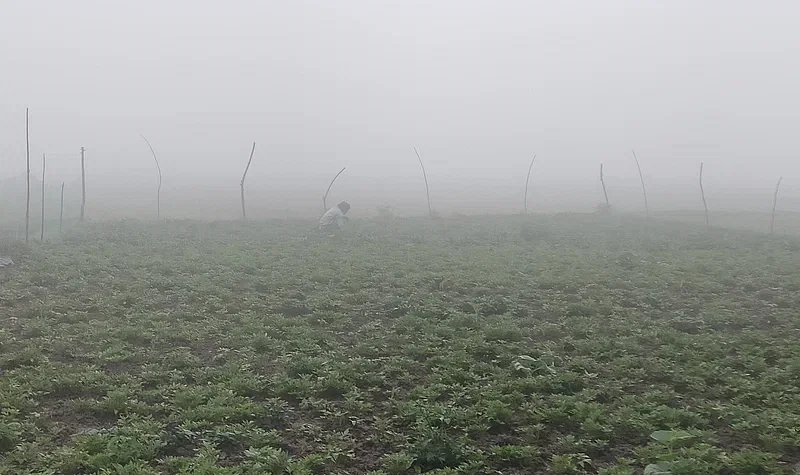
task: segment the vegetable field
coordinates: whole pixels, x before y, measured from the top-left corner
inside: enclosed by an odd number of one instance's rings
[[[104,223],[79,227],[57,241],[10,249],[16,266],[0,271],[0,474],[415,474],[744,474],[798,473],[800,461],[800,239],[625,217],[561,215],[417,219],[383,218],[357,223],[336,237],[316,235],[313,222],[205,223],[189,221]]]

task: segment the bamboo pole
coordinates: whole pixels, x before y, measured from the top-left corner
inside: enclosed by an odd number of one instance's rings
[[[43,153],[42,166],[42,179],[41,202],[41,220],[40,241],[44,241],[45,223],[45,213],[46,191],[45,179],[46,177],[46,155],[47,154]]]
[[[605,203],[607,208],[610,209],[610,204],[604,180],[603,165],[601,162],[600,167],[600,179],[605,199]]]
[[[61,187],[60,211],[59,226],[59,234],[61,234],[63,229],[63,222],[64,200],[64,190],[65,184],[66,183],[62,182]]]
[[[29,241],[30,213],[30,172],[30,153],[29,130],[29,109],[26,107],[26,167],[27,165],[26,180],[27,185],[26,192],[26,213],[25,236],[26,245]]]
[[[140,135],[144,140],[147,144],[152,154],[154,159],[157,166],[158,174],[157,202],[157,220],[161,221],[160,220],[160,193],[162,185],[162,171],[158,160],[153,148],[150,143],[144,135],[140,134]]]
[[[536,158],[535,154],[530,163],[527,174],[525,187],[524,200],[524,209],[526,216],[528,213],[528,198],[527,200],[528,193],[529,181],[531,173]]]
[[[86,192],[85,167],[85,148],[81,146],[81,203],[80,220],[85,221]]]
[[[701,197],[703,202],[705,215],[705,220],[707,227],[710,227],[709,215],[708,210],[706,199],[704,192],[703,181],[703,175],[704,165],[701,161],[700,167],[699,186],[700,184]]]
[[[422,169],[426,188],[426,193],[429,216],[430,217],[434,216],[433,215],[431,204],[429,188],[426,171],[420,155],[415,146],[414,151],[417,156]]]
[[[242,219],[245,220],[247,219],[246,215],[245,192],[244,188],[246,176],[249,170],[253,157],[256,145],[256,142],[254,141],[249,158],[240,183],[240,195],[241,199]]]
[[[770,230],[770,234],[774,234],[774,227],[776,211],[777,201],[779,189],[780,185],[782,181],[782,177],[780,177],[776,185],[774,193],[772,213],[771,219]]]
[[[639,161],[636,155],[634,150],[632,150],[633,156],[635,160],[640,178],[642,188],[643,192],[645,209],[646,213],[646,217],[649,217],[649,209],[646,190],[645,183]]]
[[[323,212],[326,212],[328,210],[327,203],[327,198],[332,187],[337,178],[345,171],[346,167],[343,167],[333,178],[330,183],[322,199],[323,199]]]

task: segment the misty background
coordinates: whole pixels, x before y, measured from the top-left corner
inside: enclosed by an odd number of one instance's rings
[[[239,183],[253,140],[258,143],[247,181],[248,215],[256,217],[318,214],[327,183],[343,165],[348,168],[333,187],[330,202],[348,199],[356,216],[374,213],[379,206],[390,206],[397,214],[422,214],[427,211],[422,173],[411,146],[417,146],[426,164],[434,210],[444,213],[522,212],[525,175],[533,154],[538,156],[531,178],[529,206],[533,212],[588,211],[603,200],[598,177],[599,163],[604,163],[611,204],[619,210],[643,210],[639,179],[630,149],[638,154],[647,184],[651,209],[702,209],[697,182],[700,162],[705,162],[705,186],[710,210],[770,210],[775,181],[783,175],[779,208],[800,211],[800,168],[796,139],[800,124],[800,31],[796,26],[800,4],[792,1],[521,1],[276,1],[142,0],[135,2],[30,0],[4,3],[0,24],[0,183],[4,217],[24,211],[25,108],[30,107],[32,175],[41,177],[41,153],[48,152],[48,208],[58,208],[57,186],[66,181],[67,215],[77,215],[80,198],[80,147],[87,147],[87,214],[90,218],[155,217],[156,167],[140,132],[152,142],[163,168],[162,216],[231,219],[239,217]]]

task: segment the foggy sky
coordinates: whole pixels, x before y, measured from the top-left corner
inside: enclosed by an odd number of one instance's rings
[[[800,125],[800,28],[800,3],[789,1],[545,1],[403,0],[291,1],[141,0],[133,2],[99,0],[3,2],[0,25],[0,178],[24,173],[24,110],[31,107],[31,147],[36,171],[43,150],[53,154],[48,167],[55,180],[75,180],[79,174],[77,151],[85,145],[92,178],[151,188],[156,182],[155,166],[139,133],[146,135],[161,158],[165,188],[225,183],[236,189],[253,140],[259,142],[248,180],[252,187],[311,181],[323,187],[339,167],[348,166],[340,186],[355,191],[362,184],[412,183],[422,187],[413,145],[422,153],[432,185],[519,186],[533,153],[538,155],[533,184],[580,184],[595,193],[598,163],[604,162],[609,180],[635,187],[639,181],[629,149],[636,149],[648,181],[655,186],[695,184],[699,162],[704,161],[710,187],[771,187],[782,174],[787,192],[800,189],[800,163],[796,138]]]

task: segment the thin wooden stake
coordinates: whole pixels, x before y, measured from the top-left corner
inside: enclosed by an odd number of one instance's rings
[[[343,167],[334,177],[331,181],[322,199],[323,199],[323,212],[327,212],[328,209],[327,204],[327,198],[332,187],[337,178],[345,171],[346,167]]]
[[[80,218],[81,222],[85,220],[86,193],[85,167],[85,148],[81,146],[81,185],[82,189]]]
[[[63,222],[64,200],[64,190],[65,184],[66,183],[62,182],[61,189],[60,209],[59,230],[59,234],[61,234],[63,229]]]
[[[157,166],[158,174],[157,202],[157,220],[160,221],[160,193],[162,185],[162,173],[160,165],[155,152],[149,141],[148,141],[144,135],[140,134],[140,135],[144,140],[147,144],[154,158],[155,162]]]
[[[772,214],[770,228],[770,234],[774,234],[774,227],[776,211],[777,199],[780,185],[782,181],[782,177],[780,177],[776,185],[774,194]]]
[[[528,199],[527,201],[528,191],[529,181],[532,169],[533,166],[536,158],[535,154],[530,163],[526,179],[524,199],[524,209],[526,216],[528,213]]]
[[[30,153],[29,130],[29,109],[26,107],[26,157],[27,171],[26,175],[27,187],[26,210],[25,240],[26,245],[29,241],[30,213]]]
[[[646,217],[649,217],[649,209],[647,197],[645,184],[640,164],[634,150],[632,150],[633,155],[636,163],[640,179],[643,192],[645,208],[646,212]]]
[[[249,158],[240,183],[241,199],[242,219],[245,220],[247,219],[246,214],[245,197],[245,193],[244,188],[246,176],[249,170],[253,157],[256,145],[256,142],[253,142],[253,144]]]
[[[45,221],[45,205],[46,199],[45,195],[46,187],[45,189],[46,167],[46,155],[47,154],[43,153],[42,168],[42,185],[41,220],[40,241],[44,241]]]
[[[603,165],[601,162],[600,167],[600,179],[602,187],[604,194],[606,206],[610,209],[610,204],[604,180]]]
[[[417,156],[422,169],[426,188],[427,206],[428,204],[429,217],[433,216],[430,197],[429,187],[426,173],[425,168],[420,155],[415,146],[414,151]]]
[[[705,215],[705,220],[707,227],[710,227],[709,215],[708,210],[707,204],[704,192],[703,181],[703,175],[704,165],[701,161],[700,170],[699,181],[701,196],[703,202]]]

